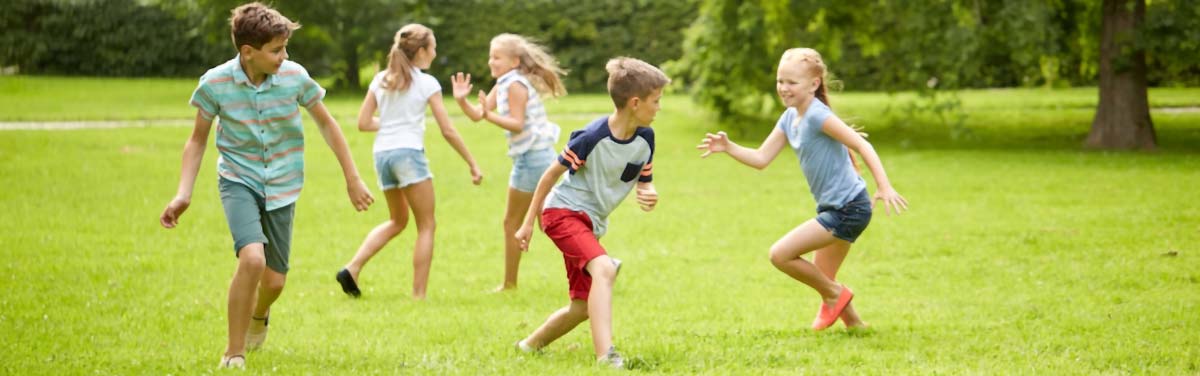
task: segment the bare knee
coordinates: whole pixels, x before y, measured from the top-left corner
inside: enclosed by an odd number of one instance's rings
[[[588,270],[593,279],[593,283],[601,283],[609,285],[612,285],[616,275],[616,267],[610,262],[605,263],[596,263]]]
[[[393,236],[397,235],[407,228],[408,220],[407,216],[402,216],[398,218],[392,218],[387,222],[389,233]]]
[[[512,216],[510,215],[505,217],[503,221],[503,225],[504,229],[508,232],[515,232],[523,223],[523,217],[517,216]]]
[[[588,309],[587,302],[582,300],[575,300],[567,309],[564,314],[566,318],[571,319],[577,321],[583,321],[588,319]]]
[[[260,287],[265,290],[276,294],[280,293],[283,289],[285,285],[286,278],[283,276],[273,276],[275,277],[265,278],[260,282]]]
[[[789,251],[777,245],[773,245],[769,251],[769,259],[772,264],[776,266],[784,265],[789,262],[795,259]]]
[[[244,247],[238,252],[239,266],[238,265],[239,270],[244,269],[248,271],[255,271],[260,272],[265,268],[266,264],[265,256],[263,250],[263,245],[260,243],[253,243]]]

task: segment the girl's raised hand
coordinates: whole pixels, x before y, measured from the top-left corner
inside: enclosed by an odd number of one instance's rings
[[[481,89],[478,94],[478,98],[481,110],[481,115],[480,115],[482,119],[487,120],[487,116],[489,111],[492,109],[488,107],[487,97],[487,93]]]
[[[888,187],[879,190],[874,196],[872,203],[883,201],[885,205],[885,209],[888,215],[891,215],[893,208],[898,216],[903,211],[907,210],[907,201],[897,192],[893,188]]]
[[[470,92],[473,86],[471,83],[471,77],[469,73],[464,75],[461,71],[456,74],[451,76],[452,88],[452,92],[455,99],[464,99]]]
[[[727,151],[729,143],[727,135],[725,132],[721,131],[716,134],[707,133],[705,137],[696,148],[705,151],[701,156],[703,159],[713,153],[718,153]]]

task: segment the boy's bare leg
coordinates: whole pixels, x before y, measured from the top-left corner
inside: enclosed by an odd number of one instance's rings
[[[505,273],[503,285],[497,288],[497,291],[515,289],[517,285],[520,262],[522,255],[519,244],[514,235],[523,223],[534,194],[509,187],[507,206],[503,224],[505,247]]]
[[[612,290],[616,276],[616,269],[611,258],[605,254],[588,261],[586,268],[592,279],[592,283],[587,302],[594,347],[595,352],[598,359],[606,355],[609,349],[613,345],[612,334],[612,318],[611,314],[612,302]]]
[[[413,298],[419,300],[425,299],[433,255],[434,238],[436,226],[434,212],[435,208],[434,201],[434,191],[432,179],[427,180],[402,188],[408,202],[411,206],[415,218],[418,233],[414,248],[413,261],[414,272],[413,277]]]
[[[366,237],[353,258],[345,267],[357,283],[362,267],[372,258],[392,239],[398,235],[406,228],[408,221],[408,204],[401,189],[388,189],[383,192],[389,208],[390,216],[389,220],[375,227]]]
[[[829,245],[814,252],[813,263],[824,274],[830,279],[836,281],[836,275],[840,268],[850,249],[851,243],[838,239]],[[866,325],[857,314],[852,307],[852,305],[848,305],[844,310],[840,317],[848,327],[865,327]]]
[[[572,300],[569,305],[558,310],[549,316],[543,324],[526,338],[522,342],[533,348],[542,348],[568,333],[581,323],[588,319],[588,302],[583,300]]]
[[[264,318],[269,313],[270,307],[277,299],[280,296],[286,281],[286,275],[275,271],[267,267],[263,271],[258,288],[258,294],[257,303],[253,312],[253,317]]]
[[[255,302],[256,289],[265,268],[265,260],[262,243],[252,243],[242,248],[239,252],[237,269],[231,283],[228,294],[228,308],[227,315],[229,336],[225,356],[241,355],[245,353],[245,339]]]

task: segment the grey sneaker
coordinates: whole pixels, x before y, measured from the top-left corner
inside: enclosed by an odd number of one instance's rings
[[[234,356],[222,357],[222,358],[218,368],[225,369],[245,369],[245,357],[242,355],[232,355]]]
[[[625,363],[623,357],[615,350],[615,346],[611,346],[608,351],[604,356],[597,360],[598,364],[616,369],[624,369]]]
[[[248,351],[254,351],[260,349],[265,341],[268,332],[269,316],[262,318],[252,317],[252,322],[246,334],[245,346]],[[260,330],[257,326],[258,322],[263,322]]]
[[[622,265],[622,261],[616,258],[610,258],[615,269],[614,276],[618,275]]]

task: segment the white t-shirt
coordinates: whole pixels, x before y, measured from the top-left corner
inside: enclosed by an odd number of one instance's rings
[[[402,148],[423,149],[426,107],[430,96],[439,94],[442,90],[439,82],[432,76],[414,68],[412,72],[413,81],[406,90],[399,91],[389,90],[382,87],[384,77],[388,71],[382,71],[375,76],[370,84],[369,89],[374,91],[380,119],[380,127],[375,140],[373,151],[378,152]]]

